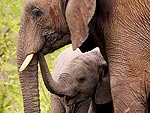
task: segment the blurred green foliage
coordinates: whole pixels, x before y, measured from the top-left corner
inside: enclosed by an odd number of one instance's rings
[[[17,73],[16,58],[15,51],[16,53],[16,43],[19,26],[20,18],[21,8],[23,1],[24,0],[16,0],[18,1],[12,0],[1,0],[0,7],[0,49],[0,113],[6,113],[4,112],[13,113],[19,113],[23,112],[23,107],[22,100],[21,91],[20,87]]]
[[[17,37],[19,30],[20,21],[22,4],[23,4],[23,0],[0,0],[0,113],[23,113],[23,102],[20,85],[17,71],[16,58],[16,47]],[[41,103],[41,112],[44,113],[49,113],[50,109],[50,95],[48,91],[46,89],[43,83],[41,76],[40,75],[39,80],[40,97]],[[61,49],[57,51],[50,55],[47,55],[46,57],[49,63],[50,70],[52,71],[53,65],[55,59],[58,55],[64,48],[61,48]]]

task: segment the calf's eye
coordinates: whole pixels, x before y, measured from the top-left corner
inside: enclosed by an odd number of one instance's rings
[[[80,83],[84,83],[86,81],[86,77],[81,77],[76,80]]]

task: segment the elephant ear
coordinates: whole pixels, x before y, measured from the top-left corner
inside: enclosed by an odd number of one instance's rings
[[[104,104],[112,101],[111,93],[110,84],[110,78],[108,72],[107,75],[105,75],[102,79],[97,85],[97,87],[95,95],[95,103],[98,104]]]
[[[88,25],[93,16],[95,12],[96,4],[96,0],[69,0],[67,5],[66,12],[66,19],[70,30],[72,43],[73,50],[74,50],[82,45],[83,42],[87,39],[89,32],[89,30]]]

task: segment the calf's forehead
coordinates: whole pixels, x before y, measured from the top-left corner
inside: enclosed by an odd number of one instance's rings
[[[89,75],[93,73],[97,73],[97,70],[98,68],[97,64],[91,61],[91,62],[84,61],[80,59],[76,58],[78,59],[75,59],[70,62],[66,65],[66,67],[63,71],[70,74],[74,76],[75,75]]]

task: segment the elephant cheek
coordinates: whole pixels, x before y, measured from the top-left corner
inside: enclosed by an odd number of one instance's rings
[[[45,42],[45,38],[42,38],[40,33],[35,34],[37,33],[34,34],[33,32],[34,35],[28,35],[27,39],[25,43],[25,49],[24,47],[25,55],[26,56],[32,53],[36,53],[41,50],[41,49],[43,46]]]

